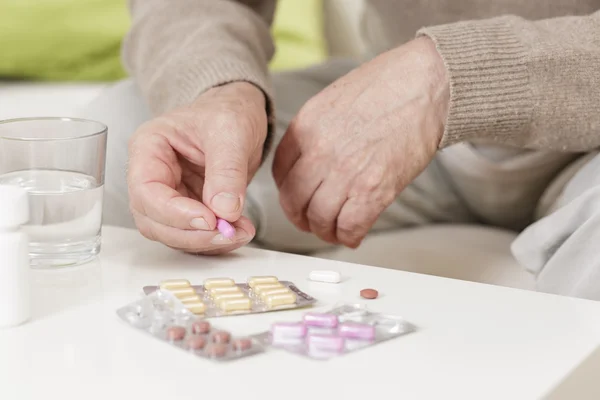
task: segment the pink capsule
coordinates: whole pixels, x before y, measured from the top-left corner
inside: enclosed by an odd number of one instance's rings
[[[353,322],[346,322],[339,325],[338,330],[338,335],[342,337],[354,339],[369,340],[374,340],[375,336],[375,327],[372,325],[364,324]]]
[[[223,235],[223,237],[230,239],[234,237],[236,232],[235,228],[227,221],[223,219],[219,218],[217,218],[217,228],[219,232]]]
[[[327,335],[312,334],[308,336],[306,341],[310,351],[322,351],[339,352],[343,351],[345,345],[345,341],[344,337]]]
[[[338,320],[337,316],[332,314],[316,313],[308,313],[304,315],[304,324],[308,326],[313,326],[327,328],[334,328],[338,326]]]
[[[281,323],[276,323],[271,326],[271,339],[274,344],[281,343],[289,342],[290,340],[293,341],[304,338],[306,336],[307,330],[305,325],[301,323],[297,322],[279,322]]]

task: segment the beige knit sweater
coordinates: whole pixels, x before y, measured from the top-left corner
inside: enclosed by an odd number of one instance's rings
[[[367,0],[368,4],[362,23],[365,38],[373,55],[412,39],[416,35],[427,35],[434,40],[449,72],[451,89],[451,102],[442,147],[462,141],[486,141],[522,147],[567,151],[586,151],[600,146],[600,0]],[[271,98],[267,65],[274,52],[269,30],[276,4],[276,0],[129,0],[134,25],[124,43],[123,54],[125,65],[137,81],[153,111],[157,114],[190,102],[207,88],[233,81],[249,81],[262,89]]]

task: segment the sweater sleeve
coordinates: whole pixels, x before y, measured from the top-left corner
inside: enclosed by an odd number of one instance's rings
[[[416,35],[427,35],[434,41],[445,63],[450,79],[451,100],[441,147],[468,140],[481,140],[526,148],[565,151],[585,151],[600,147],[600,11],[588,16],[571,16],[530,22],[515,16],[505,16],[481,21],[466,21],[421,29]]]
[[[191,102],[203,92],[213,87],[235,81],[245,81],[254,84],[264,92],[267,100],[267,111],[269,118],[269,129],[273,126],[273,105],[267,65],[274,53],[274,47],[269,28],[273,19],[277,0],[129,0],[129,8],[132,19],[132,26],[123,43],[122,56],[125,67],[136,81],[152,112],[158,114]]]

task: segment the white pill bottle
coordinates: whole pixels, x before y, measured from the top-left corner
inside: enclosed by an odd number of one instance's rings
[[[19,187],[6,185],[0,185],[0,329],[19,325],[29,320],[31,316],[30,301],[30,271],[28,249],[28,236],[21,230],[21,226],[29,221],[29,204],[27,191]]]

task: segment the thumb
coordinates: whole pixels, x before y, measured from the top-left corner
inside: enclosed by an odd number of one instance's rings
[[[205,147],[205,180],[203,192],[203,202],[219,217],[232,222],[237,221],[242,214],[248,179],[248,165],[251,152],[248,145],[242,140],[238,143],[230,143],[222,138],[214,137]]]

